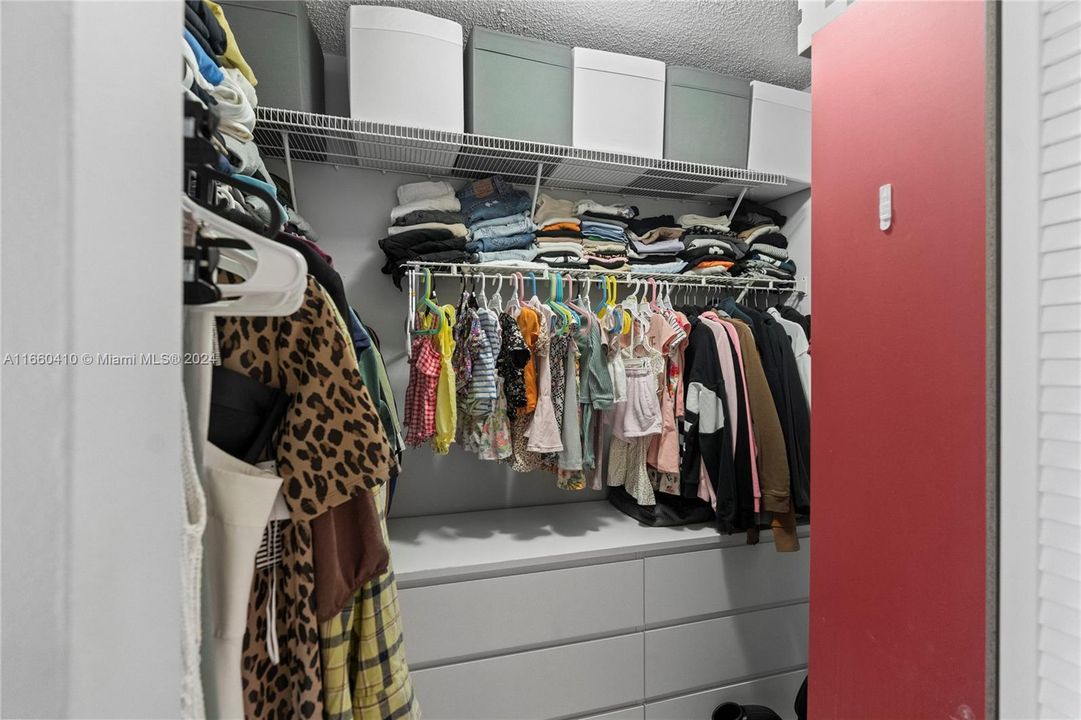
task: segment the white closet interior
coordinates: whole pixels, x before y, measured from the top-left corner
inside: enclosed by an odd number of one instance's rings
[[[644,527],[604,501],[605,491],[558,489],[548,473],[519,473],[455,449],[443,457],[425,448],[407,451],[388,524],[407,641],[407,654],[423,712],[436,718],[586,718],[696,720],[725,700],[769,705],[787,718],[806,671],[810,528],[800,527],[801,552],[776,553],[766,530],[759,546],[746,546],[744,536],[720,536],[713,527]],[[298,210],[316,227],[343,280],[348,297],[380,336],[381,348],[399,404],[410,372],[405,349],[405,299],[380,270],[384,256],[374,239],[384,237],[397,186],[428,177],[461,183],[454,170],[459,155],[474,158],[470,166],[506,175],[524,189],[533,193],[537,165],[518,159],[537,149],[522,141],[456,142],[454,133],[378,126],[344,118],[262,108],[258,130],[271,172],[291,179]],[[624,185],[643,171],[629,160],[579,165],[577,177],[559,176],[559,157],[542,157],[542,191],[556,197],[636,204],[644,217],[661,213],[717,215],[743,187],[687,182],[702,194],[693,199],[669,198],[664,191],[632,195],[570,189],[575,181]],[[752,170],[733,174],[755,182],[745,196],[770,203],[790,219],[783,229],[802,278],[810,277],[810,183]],[[346,109],[346,99],[334,93],[336,64],[327,62],[327,108]],[[441,279],[438,286],[448,299],[459,291],[459,280]],[[811,292],[801,308],[810,311]]]

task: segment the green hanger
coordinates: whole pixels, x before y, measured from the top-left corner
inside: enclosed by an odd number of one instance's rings
[[[425,286],[423,295],[415,308],[419,312],[426,310],[434,315],[437,319],[437,323],[435,327],[430,329],[422,329],[414,330],[414,333],[420,335],[432,335],[437,334],[442,327],[443,319],[442,309],[431,300],[432,282],[431,269],[423,268]]]

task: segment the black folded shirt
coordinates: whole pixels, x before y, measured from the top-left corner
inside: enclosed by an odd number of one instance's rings
[[[406,271],[404,264],[409,261],[446,262],[467,262],[471,256],[465,250],[466,238],[454,236],[452,232],[443,228],[429,229],[425,228],[404,232],[400,234],[387,237],[379,241],[379,245],[387,258],[381,272],[394,276],[395,285],[401,289],[401,280]]]
[[[786,236],[779,232],[773,231],[757,236],[751,241],[752,249],[754,244],[765,244],[780,248],[788,249],[788,241]]]
[[[566,238],[583,239],[585,236],[580,231],[566,230],[538,230],[534,233],[536,237],[555,237]]]
[[[662,215],[660,216],[645,218],[633,218],[626,221],[627,228],[639,236],[644,235],[651,230],[662,227],[680,227],[673,215]]]

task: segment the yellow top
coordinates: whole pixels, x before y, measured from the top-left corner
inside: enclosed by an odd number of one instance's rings
[[[253,87],[257,85],[257,80],[251,68],[244,58],[241,52],[221,6],[211,0],[204,0],[209,7],[224,31],[227,39],[227,45],[226,52],[218,58],[225,66],[237,69],[250,82]]]
[[[442,324],[436,336],[437,344],[442,359],[437,388],[435,431],[433,442],[434,450],[440,454],[446,454],[455,437],[457,416],[456,399],[456,380],[451,360],[455,345],[453,334],[453,328],[456,322],[456,313],[453,305],[448,304],[441,307],[443,318]]]

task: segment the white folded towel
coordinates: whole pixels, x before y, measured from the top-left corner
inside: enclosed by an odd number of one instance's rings
[[[446,195],[454,195],[454,189],[450,184],[444,181],[428,181],[402,185],[397,188],[397,195],[399,204],[404,205],[418,201],[439,198]]]

